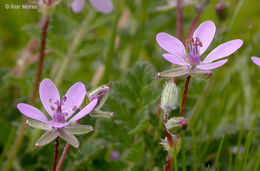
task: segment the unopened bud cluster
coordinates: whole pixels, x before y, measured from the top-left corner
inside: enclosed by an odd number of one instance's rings
[[[168,134],[167,138],[161,142],[164,148],[168,153],[171,157],[176,149],[177,154],[180,148],[181,144],[181,142],[180,133],[186,129],[187,125],[187,120],[183,117],[172,117],[171,119],[167,120],[168,118],[168,114],[172,111],[176,109],[178,105],[179,99],[178,87],[176,85],[173,80],[169,80],[165,85],[162,91],[161,100],[161,107],[164,111],[165,127]],[[172,139],[173,143],[168,143],[168,138]]]

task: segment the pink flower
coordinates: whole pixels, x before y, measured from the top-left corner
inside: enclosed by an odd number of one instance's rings
[[[260,67],[260,58],[256,57],[252,56],[254,57],[251,57],[251,59],[254,63]]]
[[[181,41],[170,35],[166,33],[161,33],[157,34],[156,39],[160,47],[167,51],[169,53],[162,54],[164,58],[171,63],[179,65],[179,67],[166,71],[158,73],[157,77],[176,77],[181,76],[187,74],[194,76],[209,76],[212,74],[211,70],[219,67],[225,64],[229,59],[219,60],[230,55],[239,49],[242,45],[243,41],[239,39],[232,40],[222,44],[217,47],[207,55],[205,59],[202,62],[200,57],[206,50],[209,46],[214,37],[216,29],[215,24],[211,21],[206,21],[201,24],[195,31],[193,35],[191,40],[187,40],[187,46],[189,49],[189,54],[186,50],[184,46]]]
[[[62,99],[60,99],[60,95],[56,87],[51,80],[45,79],[40,83],[39,93],[42,104],[49,115],[51,119],[49,120],[41,111],[34,107],[30,105],[22,103],[18,103],[17,107],[20,112],[27,117],[33,119],[25,121],[30,125],[35,128],[41,129],[46,131],[40,138],[37,142],[35,146],[42,146],[47,144],[59,136],[69,143],[73,146],[77,148],[79,147],[79,143],[77,139],[73,134],[81,134],[89,132],[93,130],[92,126],[82,125],[71,125],[71,123],[76,121],[84,117],[92,111],[96,106],[98,101],[97,98],[93,99],[90,103],[79,112],[76,115],[72,116],[80,106],[84,99],[86,94],[86,90],[84,84],[79,82],[76,83],[70,88]]]
[[[113,4],[112,4],[111,0],[89,0],[89,1],[95,9],[96,8],[99,12],[107,14],[112,12],[113,8]],[[85,0],[73,0],[73,2],[71,4],[72,10],[76,13],[80,13],[82,10],[84,6],[85,2]]]

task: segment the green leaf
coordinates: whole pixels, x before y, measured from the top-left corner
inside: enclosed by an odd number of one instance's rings
[[[134,144],[132,148],[131,147],[130,151],[127,156],[126,160],[130,161],[131,162],[138,162],[142,159],[143,155],[143,145],[142,141],[137,142],[139,143]]]
[[[148,127],[150,122],[148,121],[150,120],[142,120],[144,121],[140,122],[140,124],[138,124],[136,128],[133,129],[128,133],[133,134],[138,134],[145,130],[146,128],[147,130],[147,126]]]

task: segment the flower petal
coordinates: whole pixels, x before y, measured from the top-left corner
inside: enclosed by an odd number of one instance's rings
[[[236,51],[242,46],[243,42],[242,40],[238,39],[234,40],[232,40],[222,44],[217,47],[211,52],[207,56],[202,63],[205,64],[205,63],[209,63],[216,60],[223,58],[230,55]]]
[[[30,105],[22,103],[19,103],[17,106],[18,110],[24,115],[27,117],[32,118],[30,119],[35,119],[42,122],[47,123],[48,121],[48,119],[46,117],[41,111],[34,107]]]
[[[35,145],[36,147],[40,147],[45,145],[49,143],[54,140],[54,139],[58,137],[59,134],[57,130],[51,129],[53,130],[47,131],[38,139],[38,140]]]
[[[198,37],[202,43],[202,47],[200,49],[200,55],[202,55],[206,50],[210,44],[213,39],[215,34],[216,28],[215,24],[211,21],[206,21],[202,23],[201,23],[197,29],[195,31],[193,35],[193,38],[195,41],[197,36]]]
[[[176,68],[164,71],[160,73],[158,73],[156,77],[159,78],[169,78],[178,77],[189,73],[189,71],[187,67],[178,67],[180,68]]]
[[[88,114],[96,107],[98,100],[99,99],[95,99],[93,100],[85,107],[78,113],[73,117],[72,117],[68,123],[70,123],[78,120],[82,118]]]
[[[60,96],[58,90],[51,80],[47,79],[45,79],[41,82],[40,86],[39,91],[40,98],[43,105],[46,110],[51,117],[52,117],[53,114],[56,106],[55,102],[58,101],[60,101]]]
[[[85,134],[90,132],[93,131],[93,127],[88,125],[70,125],[63,128],[66,132],[73,134]]]
[[[80,106],[82,103],[85,97],[86,93],[85,85],[83,83],[79,82],[76,83],[70,87],[66,94],[63,98],[67,97],[66,98],[63,103],[65,104],[63,105],[62,106],[62,111],[66,113],[67,113],[65,119],[69,118]]]
[[[251,58],[251,59],[254,63],[260,67],[260,58],[254,56],[252,57]]]
[[[37,129],[45,130],[48,131],[46,130],[50,130],[53,128],[51,126],[45,123],[35,120],[31,119],[33,120],[26,120],[26,123],[30,126]]]
[[[185,59],[186,57],[186,51],[184,46],[181,41],[174,37],[166,33],[161,32],[163,33],[158,33],[156,37],[157,42],[161,48],[162,48],[170,53],[177,58],[180,58]]]
[[[217,68],[225,64],[228,60],[229,59],[224,59],[226,60],[221,60],[216,62],[204,64],[198,65],[195,67],[198,69],[205,70],[209,70]]]
[[[60,129],[59,132],[59,136],[63,139],[68,143],[74,147],[77,148],[79,147],[79,142],[77,138],[75,136],[68,132],[63,129]]]
[[[82,10],[84,6],[85,2],[85,0],[73,0],[72,4],[71,2],[71,7],[74,13],[80,13]]]
[[[171,54],[164,54],[161,56],[165,57],[163,58],[170,62],[174,64],[187,66],[188,65],[190,64],[184,61],[184,60],[177,57]]]
[[[112,12],[114,7],[113,6],[112,2],[110,1],[112,0],[89,0],[89,1],[92,5],[92,6],[98,10],[99,12],[107,14]]]

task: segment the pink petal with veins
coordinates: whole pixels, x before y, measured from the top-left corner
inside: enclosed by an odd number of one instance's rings
[[[114,7],[113,6],[112,2],[110,1],[112,0],[89,0],[89,1],[92,5],[92,6],[98,10],[99,12],[107,14],[112,12]]]
[[[254,56],[252,57],[251,58],[251,59],[254,63],[260,67],[260,58]]]
[[[19,103],[17,106],[18,110],[24,115],[27,117],[29,117],[29,118],[37,120],[42,122],[47,123],[49,122],[45,115],[39,110],[36,108],[30,105],[22,103]]]
[[[69,123],[76,121],[84,117],[88,114],[96,107],[98,101],[99,100],[95,99],[93,100],[85,107],[78,113],[73,117],[69,120]]]
[[[207,56],[202,63],[205,64],[205,63],[209,63],[216,60],[226,57],[230,55],[236,51],[242,46],[243,42],[242,40],[238,39],[234,40],[232,40],[222,44],[217,47],[208,55]]]
[[[158,43],[160,47],[167,51],[177,58],[181,58],[185,60],[186,58],[186,51],[184,46],[181,41],[174,37],[166,33],[161,32],[163,33],[158,33],[156,36],[157,43]]]
[[[40,83],[39,92],[39,93],[42,104],[50,116],[52,117],[54,112],[54,109],[57,107],[55,103],[56,101],[60,101],[60,95],[57,88],[56,87],[51,80],[47,79],[45,79]]]
[[[80,13],[82,10],[84,6],[85,2],[85,0],[73,0],[73,2],[71,4],[72,9],[74,13]]]
[[[209,70],[217,68],[225,64],[228,60],[229,59],[224,59],[226,60],[221,60],[217,62],[210,63],[197,65],[196,68],[198,69],[205,70]]]
[[[62,111],[66,113],[68,115],[64,118],[66,119],[68,118],[79,108],[83,101],[85,97],[86,93],[86,89],[84,84],[80,82],[78,82],[73,85],[72,85],[63,98],[65,98],[63,104],[65,104],[60,107],[62,107]]]
[[[198,37],[202,43],[202,47],[200,49],[200,55],[202,55],[206,50],[212,41],[214,37],[216,31],[216,27],[214,23],[211,21],[206,21],[202,23],[201,23],[197,29],[195,31],[193,35],[193,39],[196,40],[196,37]]]

